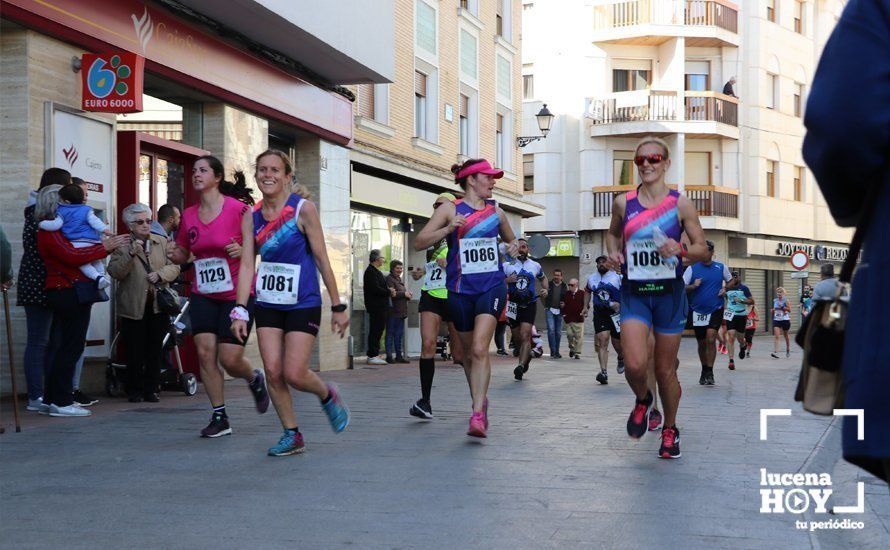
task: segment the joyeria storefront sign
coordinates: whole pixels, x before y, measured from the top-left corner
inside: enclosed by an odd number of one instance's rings
[[[143,80],[145,59],[141,56],[128,52],[114,52],[99,54],[83,54],[81,62],[82,86],[82,109],[86,111],[118,113],[142,112]]]

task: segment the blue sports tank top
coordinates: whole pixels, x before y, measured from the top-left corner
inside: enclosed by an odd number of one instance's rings
[[[448,250],[446,272],[446,286],[449,292],[471,295],[481,294],[503,283],[505,277],[498,253],[499,219],[496,200],[486,200],[483,208],[477,211],[461,199],[455,202],[456,213],[466,217],[468,223],[458,228],[447,236]]]
[[[284,310],[318,307],[322,305],[317,268],[307,238],[300,230],[297,223],[298,217],[305,200],[296,194],[291,194],[276,220],[266,222],[261,212],[262,200],[256,205],[253,212],[255,240],[258,253],[261,257],[256,284],[256,303],[266,308]]]
[[[624,217],[624,229],[625,255],[628,279],[642,281],[664,280],[682,277],[683,267],[677,256],[677,266],[672,269],[665,265],[656,250],[654,228],[658,227],[667,237],[673,239],[679,243],[683,229],[680,223],[678,207],[679,193],[675,190],[670,190],[668,195],[655,207],[647,208],[640,203],[637,190],[626,193],[626,207]]]

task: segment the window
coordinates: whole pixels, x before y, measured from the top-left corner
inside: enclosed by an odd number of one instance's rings
[[[797,118],[802,116],[802,105],[803,89],[803,85],[799,83],[794,83],[794,92],[793,96],[794,104],[794,114]]]
[[[771,109],[777,109],[778,87],[778,79],[777,75],[767,73],[767,80],[768,88],[766,96],[766,108]]]
[[[358,85],[357,96],[357,111],[359,116],[370,119],[375,119],[375,101],[374,84],[363,84]]]
[[[794,31],[798,33],[803,34],[803,20],[804,8],[802,0],[795,0],[794,27]]]
[[[777,197],[776,180],[777,161],[767,160],[766,163],[766,186],[767,196],[772,197]]]
[[[511,81],[512,77],[511,62],[499,54],[497,57],[497,73],[496,77],[497,83],[497,94],[502,97],[508,100],[512,99],[511,90]]]
[[[613,69],[613,92],[621,92],[649,89],[651,81],[651,70],[629,69]]]
[[[463,94],[460,94],[459,119],[459,150],[460,154],[469,157],[470,155],[469,143],[470,133],[469,108],[469,97]]]
[[[633,185],[635,182],[635,173],[633,161],[634,151],[613,151],[613,170],[612,185]]]
[[[711,185],[711,156],[709,152],[686,152],[684,156],[685,170],[685,180],[688,185]]]
[[[504,36],[504,0],[496,0],[496,35],[502,37]]]
[[[528,74],[523,76],[523,100],[529,100],[534,99],[534,75]]]
[[[523,178],[524,182],[523,189],[526,193],[534,193],[534,154],[523,154]]]
[[[427,75],[417,71],[415,73],[415,137],[427,139],[426,123],[427,103]]]
[[[463,9],[469,9],[468,3],[469,4],[468,0],[460,0],[460,7]]]
[[[772,22],[776,23],[776,0],[766,0],[767,10],[767,19]]]
[[[431,6],[422,0],[416,0],[416,19],[415,46],[435,56],[437,52],[437,47],[436,10]]]
[[[795,165],[794,172],[794,201],[803,201],[803,186],[804,168]]]
[[[461,73],[474,81],[477,79],[477,42],[475,37],[470,33],[462,29],[460,31],[460,63]]]
[[[496,116],[496,145],[495,168],[503,169],[505,158],[505,146],[504,123],[504,116],[499,113]]]
[[[478,12],[479,0],[460,0],[459,5],[460,8],[466,10],[474,16],[478,17]]]

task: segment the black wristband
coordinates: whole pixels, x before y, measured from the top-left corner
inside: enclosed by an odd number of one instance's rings
[[[248,309],[246,305],[238,303],[236,303],[234,307],[241,307],[245,309],[246,310]]]
[[[340,304],[331,306],[331,311],[334,312],[343,312],[347,310],[347,305],[342,303]]]

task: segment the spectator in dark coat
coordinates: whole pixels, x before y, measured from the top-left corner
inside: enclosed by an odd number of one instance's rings
[[[390,272],[386,279],[387,287],[396,293],[391,297],[392,305],[388,313],[388,319],[386,333],[386,363],[410,363],[403,355],[402,350],[407,312],[407,301],[413,298],[412,293],[408,291],[402,279],[403,269],[403,262],[393,259],[390,263]]]
[[[723,90],[723,94],[733,97],[737,97],[734,91],[734,86],[736,82],[736,77],[731,77],[725,84]]]
[[[890,288],[884,279],[890,268],[890,241],[883,226],[890,208],[890,170],[886,161],[890,156],[890,55],[890,0],[851,0],[847,5],[824,50],[815,75],[805,117],[807,132],[804,144],[804,158],[814,174],[834,218],[840,226],[855,226],[866,207],[866,198],[873,186],[880,186],[878,198],[872,205],[874,213],[864,240],[862,262],[855,275],[846,325],[847,329],[842,368],[846,392],[845,409],[864,409],[864,440],[857,440],[857,417],[843,417],[843,458],[887,481],[890,470],[890,417],[885,413],[887,390],[890,386],[890,347],[883,308],[890,302]]]
[[[385,328],[387,314],[392,299],[396,292],[388,288],[385,277],[379,268],[384,264],[384,259],[379,250],[375,249],[370,251],[369,260],[369,265],[364,272],[363,281],[364,298],[366,310],[370,318],[367,349],[368,364],[377,365],[386,365],[386,361],[379,357],[380,349],[380,341]]]

